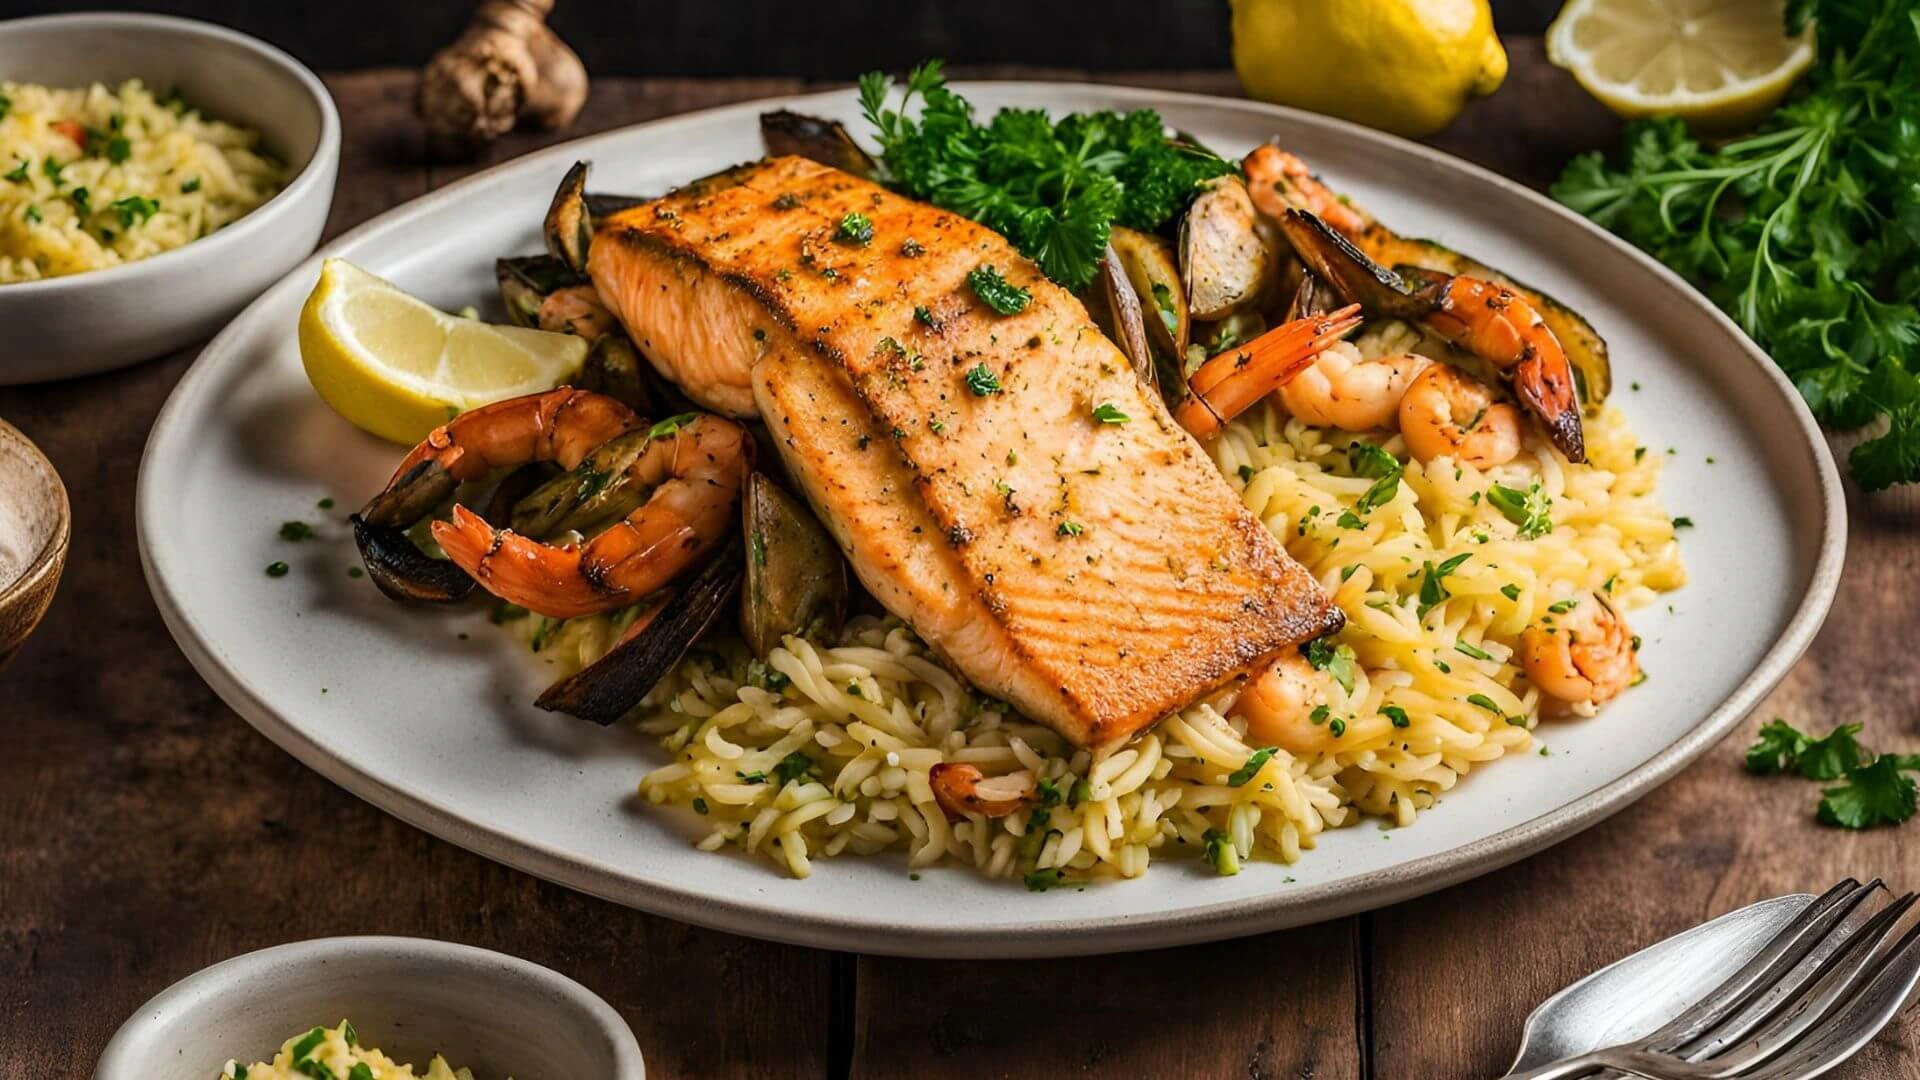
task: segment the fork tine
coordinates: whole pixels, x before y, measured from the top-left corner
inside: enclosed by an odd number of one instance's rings
[[[1673,1018],[1641,1043],[1656,1050],[1675,1050],[1695,1041],[1747,1005],[1753,998],[1784,976],[1851,914],[1863,899],[1882,885],[1878,877],[1864,885],[1848,877],[1811,902],[1795,920],[1775,935],[1749,962],[1696,1003]]]
[[[1725,1075],[1739,1075],[1783,1052],[1866,985],[1870,984],[1907,940],[1891,953],[1882,953],[1879,949],[1920,896],[1910,892],[1882,908],[1869,921],[1847,937],[1842,945],[1807,971],[1796,971],[1757,1000],[1757,1006],[1730,1020],[1727,1029],[1682,1055],[1693,1060],[1708,1058],[1730,1070]],[[1732,1052],[1722,1052],[1746,1040]]]
[[[1797,1041],[1789,1052],[1768,1064],[1762,1071],[1752,1074],[1758,1080],[1804,1080],[1848,1059],[1874,1038],[1897,1015],[1920,980],[1920,922],[1914,923],[1878,965],[1875,973],[1852,998],[1838,1007],[1808,1036]]]

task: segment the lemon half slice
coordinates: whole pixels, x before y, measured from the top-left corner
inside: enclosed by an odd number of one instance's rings
[[[1581,85],[1615,113],[1628,118],[1660,114],[1677,115],[1705,132],[1731,132],[1751,127],[1775,107],[1815,58],[1812,26],[1793,38],[1784,34],[1783,0],[1569,0],[1547,32],[1546,43],[1549,60],[1572,73]]]
[[[398,443],[413,444],[457,413],[498,400],[548,390],[576,376],[589,349],[583,339],[570,335],[485,323],[448,314],[343,259],[326,259],[318,282],[302,310],[298,330],[303,363],[312,385],[329,406],[359,428]]]

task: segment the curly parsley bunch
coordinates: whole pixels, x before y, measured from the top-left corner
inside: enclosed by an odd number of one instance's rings
[[[946,86],[941,62],[933,59],[911,71],[898,104],[889,104],[895,84],[884,72],[869,72],[858,80],[861,105],[879,143],[886,180],[898,190],[969,217],[1007,237],[1024,254],[1036,261],[1049,278],[1073,290],[1090,284],[1114,223],[1148,232],[1161,227],[1194,197],[1198,183],[1234,170],[1234,165],[1203,149],[1169,140],[1159,115],[1151,110],[1073,114],[1055,122],[1042,110],[1003,109],[984,125],[975,119],[971,104]],[[916,97],[922,103],[916,118],[907,114]]]
[[[1793,0],[1788,7],[1788,32],[1797,33],[1810,17],[1817,21],[1819,56],[1794,97],[1751,135],[1715,145],[1701,145],[1673,118],[1636,121],[1627,127],[1623,160],[1614,168],[1598,152],[1575,159],[1552,188],[1555,198],[1645,250],[1699,286],[1785,369],[1822,423],[1850,430],[1887,417],[1889,430],[1852,451],[1849,468],[1867,490],[1920,480],[1920,223],[1920,0]]]

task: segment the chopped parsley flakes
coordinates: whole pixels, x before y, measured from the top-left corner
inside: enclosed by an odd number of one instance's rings
[[[969,273],[966,280],[969,286],[978,298],[990,308],[1001,315],[1013,315],[1025,310],[1031,300],[1031,294],[1027,289],[1012,285],[992,265],[982,264]]]
[[[834,237],[837,242],[852,246],[865,246],[872,241],[874,234],[873,224],[867,216],[858,212],[850,211],[843,216],[837,226]]]
[[[976,396],[983,397],[1001,393],[1004,388],[998,376],[983,362],[977,364],[965,373],[964,380],[968,390]]]

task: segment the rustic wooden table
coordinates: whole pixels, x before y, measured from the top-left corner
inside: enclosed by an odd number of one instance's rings
[[[500,949],[558,968],[605,996],[634,1026],[653,1076],[1044,1075],[1440,1078],[1496,1075],[1510,1058],[1525,1014],[1558,987],[1647,944],[1759,897],[1820,888],[1847,874],[1920,884],[1920,825],[1855,835],[1815,825],[1811,784],[1746,777],[1738,763],[1750,726],[1630,810],[1547,852],[1476,881],[1371,914],[1257,938],[1159,952],[1043,962],[914,962],[766,944],[626,910],[508,870],[402,824],[322,780],[250,729],[193,672],[164,629],[142,580],[131,513],[136,474],[148,428],[192,351],[102,377],[0,391],[0,413],[47,449],[74,496],[75,528],[70,570],[46,624],[0,680],[0,1078],[83,1077],[114,1028],[150,994],[203,966],[247,950],[314,936],[375,932],[430,936]],[[1832,622],[1760,713],[1819,727],[1864,719],[1880,744],[1920,750],[1920,667],[1898,651],[1920,631],[1908,584],[1920,565],[1908,522],[1852,500],[1849,563]],[[1541,57],[1538,40],[1517,39],[1509,84],[1435,143],[1537,187],[1577,150],[1613,142],[1615,124]],[[329,77],[347,128],[332,234],[471,171],[424,163],[409,73],[381,70]],[[802,89],[789,79],[599,81],[577,134],[703,107]],[[1920,1078],[1920,1013],[1911,1015],[1852,1064],[1844,1076]],[[1230,75],[1124,77],[1122,81],[1233,94]],[[552,139],[511,137],[488,160],[512,158]],[[982,73],[1072,78],[1072,71]]]

